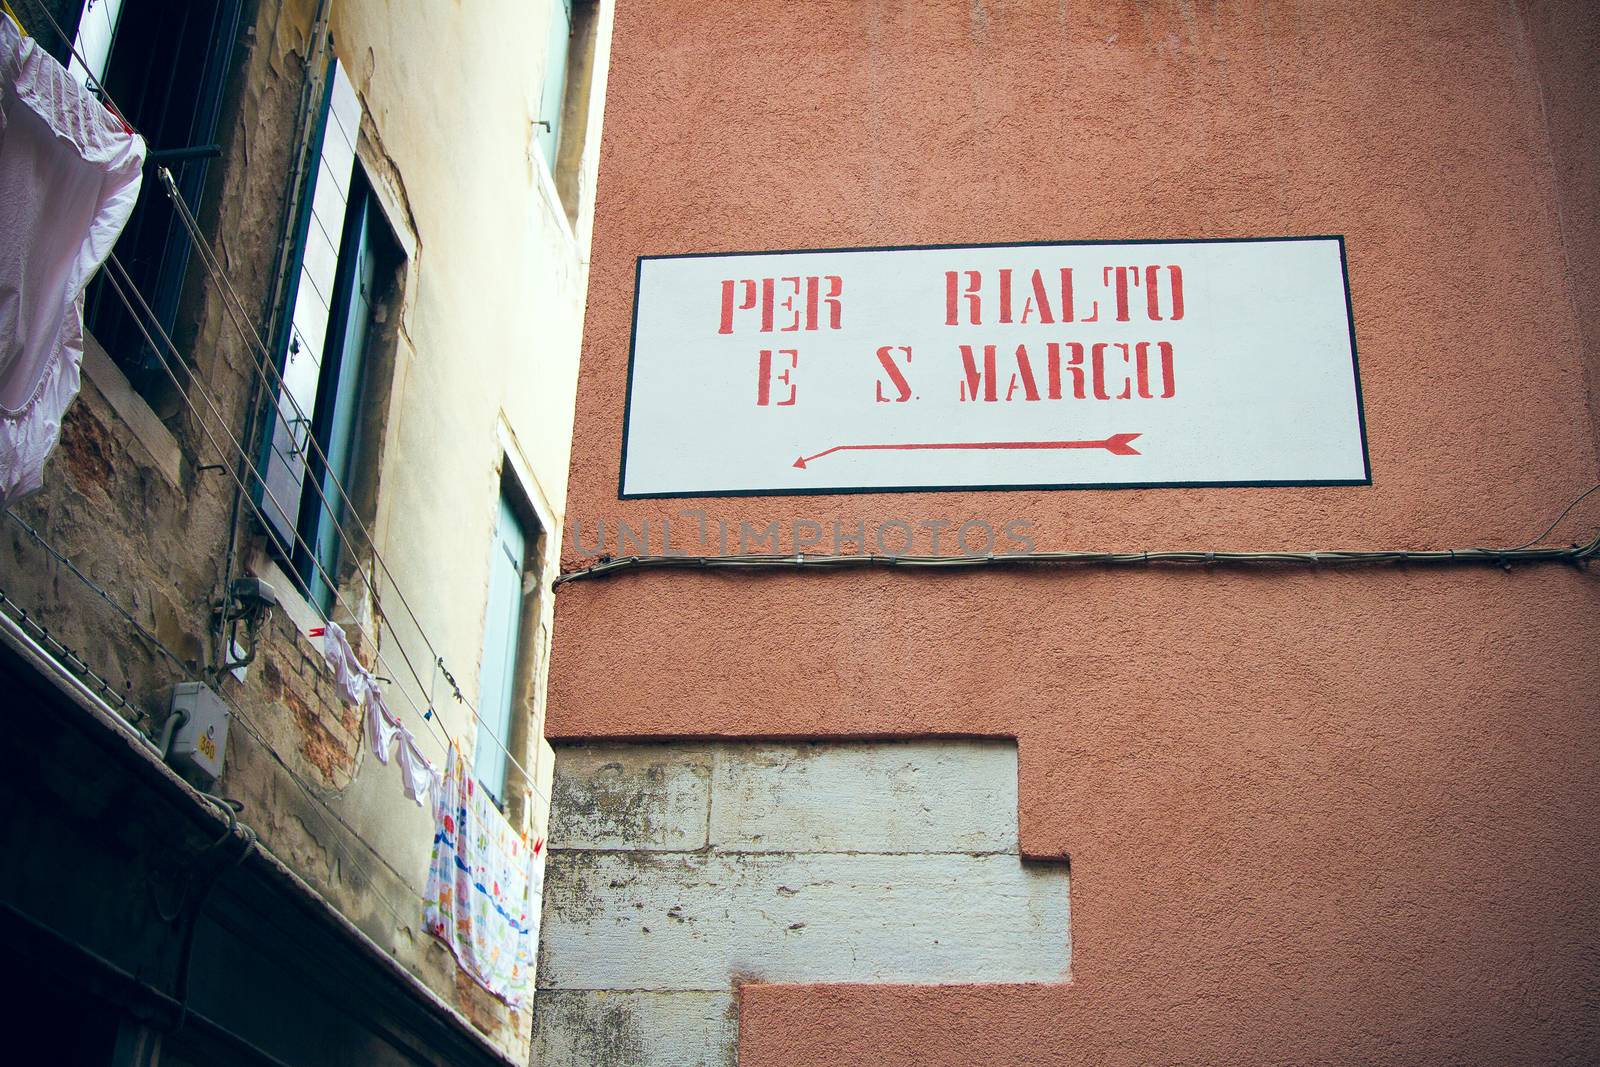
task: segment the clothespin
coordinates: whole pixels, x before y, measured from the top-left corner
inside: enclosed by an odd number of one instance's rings
[[[135,135],[136,131],[110,101],[108,98],[102,98],[100,102],[106,109],[119,123],[122,127],[125,133],[131,136]]]

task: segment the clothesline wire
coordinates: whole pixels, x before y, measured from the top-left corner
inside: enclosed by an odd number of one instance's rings
[[[229,316],[246,347],[252,372],[273,393],[289,402],[298,420],[309,425],[310,419],[284,381],[281,371],[270,357],[265,344],[249,319],[232,283],[211,252],[192,213],[167,168],[161,167],[158,172],[166,193],[218,291]],[[308,434],[306,439],[340,497],[346,514],[354,519],[373,558],[410,618],[411,626],[445,674],[456,700],[467,709],[476,723],[486,725],[476,706],[461,690],[428,635],[412,605],[378,549],[374,535],[354,505],[346,489],[316,438]],[[357,555],[357,540],[341,521],[336,502],[330,500],[318,477],[309,481],[338,538],[352,556]],[[377,586],[363,568],[356,568],[373,596],[374,608],[384,620],[410,670],[421,688],[421,678],[404,647],[393,619],[384,611]],[[540,796],[545,795],[494,730],[484,732]],[[269,448],[287,463],[290,459],[276,443],[275,434],[268,437]],[[283,420],[281,406],[274,405],[273,418]],[[280,513],[288,514],[279,504]]]
[[[108,274],[108,280],[112,282],[118,296],[138,326],[141,333],[161,359],[163,368],[172,379],[175,387],[195,418],[197,423],[205,433],[208,439],[219,454],[226,458],[226,454],[211,433],[199,411],[195,406],[165,358],[145,328],[138,315],[134,310],[128,296],[117,283],[114,275]],[[309,788],[308,784],[285,762],[274,747],[270,745],[249,720],[247,716],[240,715],[240,721],[253,736],[283,768],[303,791],[309,797],[315,801],[331,816],[360,841],[382,862],[387,863],[379,852],[369,842],[327,805],[325,801]],[[356,858],[341,846],[337,846],[337,838],[333,838],[335,844],[346,857],[363,875],[377,896],[383,901],[384,905],[399,923],[404,925],[407,921],[399,912],[378,887],[377,883]],[[248,463],[249,457],[229,430],[226,422],[216,410],[202,384],[201,387],[202,392],[207,402],[207,406],[211,408],[236,450]],[[47,9],[43,12],[47,20],[55,31],[65,40],[67,40],[72,52],[84,66],[87,71],[88,65],[72,40],[68,37]],[[230,472],[243,498],[248,501],[257,515],[265,523],[266,519],[257,503],[236,475],[230,468]],[[523,776],[529,787],[541,796],[545,796],[538,788],[532,779],[511,754],[504,745],[500,746],[506,756]],[[117,271],[123,274],[130,289],[139,297],[141,305],[145,308],[146,313],[150,313],[149,307],[144,301],[142,296],[134,285],[131,278],[119,262],[115,262],[114,257],[111,257]],[[323,578],[343,604],[343,598],[339,596],[338,587],[327,574],[315,557],[315,553],[310,551],[310,545],[306,547]],[[173,355],[181,361],[181,357],[159,321],[151,313],[151,321],[162,335],[163,340],[171,349]],[[423,638],[432,653],[433,647],[420,625],[420,620],[416,619],[415,612],[410,610],[410,605],[406,604],[407,610],[411,612],[413,620],[419,633]],[[120,110],[111,99],[109,94],[104,94],[106,101],[117,116],[131,131],[131,127],[123,116]],[[376,603],[376,590],[374,589],[375,604],[381,617],[390,624],[391,630],[393,630],[393,624],[382,611],[381,606]],[[407,666],[411,668],[413,676],[416,680],[420,689],[422,685],[421,678],[410,664],[409,657],[406,657]],[[379,663],[383,662],[380,652],[377,647],[378,642],[374,641],[374,654]],[[73,565],[70,569],[87,583],[87,577]],[[350,542],[347,534],[340,528],[341,539],[349,546]],[[452,681],[452,688],[456,689],[457,699],[465,703],[464,698]],[[440,668],[444,669],[443,659],[435,654],[437,663]],[[444,732],[446,737],[450,737],[442,722],[437,724],[439,729]],[[475,719],[481,724],[482,720],[478,715],[475,708],[471,708]],[[416,701],[406,692],[407,699],[411,702],[414,709],[416,708]],[[434,722],[433,716],[424,714],[424,722]],[[263,479],[262,488],[271,499],[270,492]],[[176,659],[169,649],[162,645],[163,652]],[[107,601],[117,607],[116,602],[106,595]],[[281,505],[273,498],[273,504],[282,511]],[[197,376],[192,379],[196,385],[201,385]],[[299,537],[297,532],[297,539],[301,544],[305,545],[304,539]],[[374,556],[378,555],[375,543],[372,548]],[[498,739],[490,730],[490,734],[499,745]],[[449,743],[451,747],[455,746],[452,738]],[[131,620],[131,613],[123,612]],[[344,607],[349,611],[349,605],[345,602]],[[308,588],[306,592],[308,601],[310,600]],[[256,476],[259,481],[261,476],[256,471]],[[342,486],[340,486],[341,495],[344,491]],[[345,499],[348,504],[348,496],[346,495]],[[387,566],[385,565],[385,571],[387,574]],[[448,749],[445,757],[448,758]],[[404,691],[404,686],[399,687]],[[351,618],[355,618],[353,612]],[[101,91],[105,93],[102,86]],[[255,471],[252,465],[251,470]],[[392,582],[392,575],[389,576]],[[203,243],[198,241],[195,243]]]
[[[52,557],[120,614],[139,636],[159,650],[182,673],[187,673],[188,668],[177,655],[105,590],[91,579],[64,553],[44,538],[42,534],[7,506],[4,510],[7,516]]]
[[[107,258],[111,269],[107,277],[141,333],[156,352],[164,370],[207,439],[224,461],[230,458],[207,424],[205,417],[184,388],[172,366],[173,361],[182,362],[175,345],[144,299],[119,259],[113,254]],[[446,762],[453,747],[458,753],[461,749],[438,716],[423,709],[404,684],[397,683],[396,687],[430,730],[435,728],[444,735],[441,741]],[[356,621],[359,617],[303,535],[295,531],[295,540],[306,552],[317,572],[333,593],[337,603]],[[242,445],[234,435],[202,380],[196,374],[190,381],[238,455],[250,459]],[[530,790],[544,800],[550,799],[517,759],[492,731],[485,731],[523,778]],[[223,466],[263,525],[268,522],[261,506],[233,468],[225,462]],[[333,621],[310,594],[309,584],[296,573],[288,572],[305,598],[328,623]],[[403,644],[397,638],[396,646],[419,691],[426,692],[422,678],[407,654]],[[283,514],[288,513],[252,463],[250,470],[269,501]],[[364,570],[357,568],[374,596],[374,608],[394,633],[394,625],[377,601],[377,590]],[[386,674],[396,675],[373,639],[373,655]],[[143,318],[148,316],[163,344],[157,345]],[[137,299],[143,316],[134,307],[128,291]]]
[[[316,443],[314,437],[308,436],[308,442],[314,446],[329,478],[333,481],[350,513],[362,527],[373,557],[382,569],[411,618],[414,629],[434,656],[437,664],[449,680],[456,700],[465,706],[479,726],[486,726],[482,717],[475,706],[463,694],[422,626],[419,618],[400,588],[378,550],[370,530],[354,508],[342,483],[332,470],[320,445]],[[242,326],[239,314],[225,297],[230,296],[242,308],[242,303],[226,274],[210,255],[210,251],[193,217],[166,168],[159,169],[169,197],[172,201],[191,241],[201,252],[201,258],[219,291],[225,298],[223,302],[238,329]],[[266,357],[265,364],[272,367],[279,379],[276,388],[266,376],[262,363],[251,357],[253,368],[258,377],[270,387],[278,390],[281,396],[288,397],[300,419],[306,419],[306,414],[290,392],[283,388],[283,377],[271,360],[267,349],[258,332],[246,319],[243,324],[248,327],[256,348]],[[420,691],[428,691],[404,647],[393,621],[384,610],[376,587],[363,568],[355,568],[362,576],[373,596],[373,607],[388,626],[397,646]],[[204,421],[199,412],[187,395],[184,387],[135,313],[127,296],[115,285],[119,296],[140,328],[140,332],[162,360],[163,368],[172,380],[177,391],[194,415],[204,430]],[[311,479],[313,488],[317,491],[322,507],[327,511],[341,542],[355,555],[355,542],[341,523],[333,507],[319,483],[320,479]],[[549,799],[532,777],[491,728],[483,730],[521,775],[531,790],[543,799]],[[344,608],[351,613],[351,620],[356,622],[359,618],[339,593],[337,585],[322,566],[314,551],[296,531],[295,540],[305,547],[316,568]],[[126,270],[118,262],[115,267],[123,273],[130,289],[137,295],[155,327],[180,363],[182,359],[161,323],[150,311]],[[86,70],[90,69],[87,61],[78,49],[75,41],[69,37],[49,12],[44,10],[46,19]],[[200,387],[205,398],[239,454],[249,463],[250,457],[227,427],[226,421],[210,402],[209,396],[195,375],[191,380]],[[270,524],[249,491],[235,474],[233,479],[265,526]],[[103,86],[95,83],[101,96],[124,124],[129,125],[124,114]],[[282,515],[289,514],[273,496],[252,464],[252,470],[263,489]],[[448,758],[448,749],[456,743],[442,723],[438,721],[438,727],[445,735],[446,758]],[[207,430],[207,436],[222,457],[227,458],[226,453]],[[414,708],[418,708],[416,702],[402,684],[400,688]],[[373,639],[374,653],[380,663],[384,662],[378,649],[378,642]],[[431,714],[423,713],[424,723],[435,722],[437,717]],[[241,328],[241,337],[245,339],[248,348],[251,342]],[[286,458],[273,442],[273,448],[281,458]],[[309,589],[304,589],[309,602]],[[385,672],[389,670],[385,662]]]
[[[109,278],[130,314],[139,323],[141,331],[160,357],[163,365],[163,369],[173,381],[178,391],[198,420],[201,414],[189,400],[184,389],[170,367],[167,359],[146,330],[122,289],[124,283],[137,299],[140,306],[161,335],[164,343],[172,350],[174,358],[182,364],[182,360],[169,336],[154,315],[124,266],[118,261],[113,261],[114,271],[120,273],[122,284],[118,284],[114,278]],[[395,644],[402,658],[420,690],[424,689],[420,674],[410,657],[392,622],[383,612],[378,600],[378,590],[363,568],[355,567],[355,571],[360,574],[374,598],[374,607],[385,620],[390,623],[390,632],[395,638]],[[353,622],[360,628],[359,619],[353,608],[340,592],[337,584],[318,558],[308,542],[296,530],[295,541],[305,548],[319,574],[334,592],[337,601],[349,614]],[[221,424],[226,428],[226,420],[211,402],[209,390],[204,387],[197,375],[191,374],[190,381],[201,390],[208,406]],[[288,515],[287,511],[252,466],[255,479],[261,483],[262,490],[281,514]],[[309,603],[316,605],[308,586],[299,574],[292,571],[286,571],[297,584],[297,588]],[[335,526],[339,531],[342,544],[354,555],[357,548],[335,519]],[[455,742],[447,727],[440,721],[436,727],[444,733],[444,746],[447,751]],[[331,512],[332,506],[317,483],[320,479],[311,479],[313,487],[317,489],[323,506]],[[277,444],[275,440],[269,439],[269,446],[278,457],[286,462],[290,459]],[[228,431],[229,438],[241,455],[245,455],[242,445],[232,433]],[[435,723],[435,716],[423,714],[423,722]],[[333,621],[319,607],[319,613],[327,623]],[[225,460],[229,458],[224,450],[218,445],[219,456]],[[374,638],[373,643],[375,655],[382,656],[378,651],[378,643]],[[244,488],[235,475],[234,480],[247,495],[250,491]],[[256,511],[266,525],[266,520],[264,515],[257,506]],[[407,693],[408,700],[416,707],[416,701]],[[389,671],[388,663],[384,662],[384,670]],[[254,508],[255,502],[252,498],[251,503]]]
[[[49,555],[65,567],[79,582],[102,599],[128,623],[137,630],[176,668],[178,676],[188,681],[196,681],[189,668],[173,650],[139,623],[132,613],[106,590],[73,564],[70,558],[7,506],[5,514],[19,526]],[[324,810],[404,883],[404,878],[371,842],[347,822],[287,762],[238,705],[219,694],[219,698],[259,744],[285,771],[308,798]],[[50,635],[44,626],[21,611],[21,620],[68,655],[86,675],[97,683],[95,687],[114,698],[124,707],[129,707],[127,700],[109,686],[107,682],[89,666],[82,656]],[[340,845],[336,837],[330,840],[362,875],[398,922],[407,922],[377,884],[368,870],[349,852]],[[0,609],[15,602],[0,591]]]
[[[91,66],[78,47],[75,39],[68,36],[49,9],[48,5],[41,0],[38,4],[28,4],[30,10],[37,8],[54,31],[67,46],[70,55],[82,65],[86,77],[93,81],[93,93],[99,97],[103,103],[128,133],[136,133],[122,110],[115,102],[98,78],[93,76]],[[12,21],[25,37],[28,33],[21,25],[20,21],[13,14]]]
[[[58,660],[64,658],[68,666],[77,671],[81,678],[109,704],[113,703],[127,713],[123,717],[133,723],[145,716],[144,710],[132,704],[125,695],[113,688],[109,680],[94,670],[82,656],[66,645],[35,618],[28,615],[23,607],[0,590],[0,612],[10,611],[19,625],[32,631],[36,636]]]
[[[444,672],[457,701],[465,707],[478,725],[486,725],[476,706],[462,691],[423,627],[421,621],[377,547],[376,540],[314,436],[306,437],[349,515],[356,522],[375,561],[408,614],[413,629]],[[158,169],[165,189],[218,292],[247,350],[253,347],[266,358],[268,349],[246,316],[229,278],[212,254],[168,168]],[[268,389],[289,402],[299,420],[309,424],[309,417],[290,391],[274,361],[268,358],[257,359],[253,351],[249,353],[251,370]],[[357,554],[357,540],[340,520],[336,503],[329,498],[318,477],[309,481],[337,536],[352,556]],[[395,623],[383,608],[381,596],[374,581],[363,568],[356,568],[372,595],[374,608],[386,623],[419,688],[423,688],[420,674],[410,659]],[[493,729],[483,731],[539,796],[546,796]],[[274,435],[267,438],[270,449],[287,463],[289,458],[277,444]],[[281,409],[274,405],[273,418],[284,419]],[[268,377],[267,368],[271,368],[273,379]],[[281,513],[288,513],[274,501]],[[323,570],[324,578],[334,585]],[[305,543],[297,534],[295,540]]]
[[[301,791],[348,833],[361,843],[370,853],[405,885],[405,878],[370,841],[348,822],[294,770],[278,751],[265,737],[249,716],[243,714],[241,708],[233,706],[233,714],[257,742],[291,779]],[[399,924],[407,925],[408,921],[382,891],[368,869],[349,852],[341,847],[340,850],[360,873]],[[338,837],[331,839],[338,848]]]
[[[214,284],[235,327],[250,354],[251,369],[259,382],[290,404],[298,422],[310,424],[310,417],[287,387],[282,374],[248,317],[225,271],[217,263],[168,168],[158,169],[164,188]],[[307,434],[307,442],[337,492],[346,514],[355,521],[375,562],[409,616],[412,628],[446,675],[456,700],[464,705],[479,724],[484,721],[473,703],[462,693],[425,630],[418,615],[378,549],[374,535],[351,500],[347,490],[314,435]],[[358,542],[341,519],[334,501],[330,500],[318,477],[310,483],[341,542],[355,556]],[[274,434],[268,438],[269,447],[286,463],[290,458],[277,446]],[[290,426],[279,405],[274,405],[273,418],[283,421],[286,428]],[[367,584],[374,597],[375,606],[382,611],[377,588],[368,579]],[[402,645],[393,619],[384,614],[397,643]],[[256,359],[255,351],[260,351],[262,358]]]
[[[135,322],[140,332],[161,361],[163,369],[172,381],[176,390],[195,417],[198,423],[223,460],[230,458],[205,425],[203,417],[190,398],[182,382],[174,372],[161,348],[150,334],[139,314],[134,308],[127,293],[123,290],[114,274],[108,274],[107,277],[130,316]],[[163,325],[155,315],[133,281],[131,276],[113,254],[107,257],[115,272],[121,274],[129,289],[137,299],[139,303],[175,359],[188,369]],[[358,616],[339,592],[339,588],[318,559],[314,550],[296,530],[295,538],[298,543],[305,547],[310,558],[324,581],[326,581],[336,598],[345,609],[350,612],[352,621],[359,620]],[[248,461],[250,458],[228,427],[227,421],[211,402],[210,395],[197,375],[190,374],[190,381],[201,390],[203,397],[237,451]],[[55,31],[68,46],[71,52],[84,67],[87,73],[91,70],[90,65],[79,50],[76,41],[68,36],[65,31],[46,8],[44,13],[47,20]],[[248,490],[234,473],[233,479],[263,522],[270,528],[270,524]],[[396,634],[396,643],[420,690],[425,691],[420,675],[411,663],[402,643]],[[101,97],[127,126],[127,120],[103,85],[96,84]],[[256,479],[261,482],[262,489],[280,513],[287,516],[288,512],[276,498],[257,472]],[[313,604],[326,622],[331,622],[310,595],[308,584],[301,580],[300,588],[308,602]],[[449,748],[454,744],[454,740],[442,723],[437,723],[438,729],[443,732],[445,737],[444,743],[447,759]],[[354,546],[342,527],[338,527],[337,518],[335,515],[335,525],[339,530],[342,542],[354,553]],[[374,655],[384,667],[386,673],[392,673],[383,659],[376,640],[372,640]],[[368,581],[369,586],[374,598],[374,607],[382,614],[381,606],[378,602],[378,591]],[[210,250],[205,248],[203,242],[192,241],[202,247],[202,258],[206,260],[206,253]],[[414,698],[400,686],[415,709],[417,705]],[[428,724],[434,721],[434,716],[423,714],[423,721]],[[273,446],[281,458],[287,459],[273,442]],[[366,578],[365,571],[360,568],[355,568]],[[393,633],[392,621],[385,616],[385,621],[390,621]],[[372,551],[377,554],[375,544]],[[299,575],[295,573],[294,578],[299,579]],[[327,505],[325,497],[322,504]],[[330,515],[333,510],[329,507]],[[301,411],[301,418],[305,417]]]
[[[156,342],[123,285],[127,284],[145,314],[150,316],[164,344],[171,348],[173,359],[182,360],[171,340],[135,286],[118,258],[112,253],[107,261],[111,269],[105,276],[140,331],[157,355],[163,368],[209,442],[224,461],[223,466],[263,522],[267,521],[264,512],[227,461],[231,458],[212,432],[204,416],[185,390],[167,355]],[[327,583],[337,602],[354,618],[358,617],[311,547],[297,531],[295,538],[307,551],[322,580]],[[191,384],[198,392],[236,450],[243,456],[243,449],[228,427],[226,418],[217,410],[209,391],[197,375],[191,377]],[[287,571],[305,599],[328,624],[332,621],[311,594],[308,582],[295,572]],[[433,717],[425,715],[404,685],[397,685],[424,723],[433,723]],[[386,673],[394,673],[374,640],[373,656]],[[263,480],[262,491],[280,512],[288,514]],[[445,733],[446,759],[453,740],[439,723],[438,728]],[[421,688],[421,681],[414,668],[406,661]]]
[[[310,417],[285,385],[282,374],[255,325],[251,322],[231,281],[213,255],[190,209],[177,188],[169,169],[163,166],[158,173],[193,246],[200,252],[202,261],[223,299],[224,306],[246,346],[260,352],[260,361],[251,353],[252,368],[260,381],[289,401],[297,418],[309,425]],[[445,665],[414,609],[377,548],[375,538],[353,504],[341,480],[328,461],[322,445],[309,433],[307,440],[336,488],[344,505],[360,527],[375,561],[382,570],[411,619],[413,627],[441,668]],[[342,524],[317,479],[313,479],[313,486],[344,544],[354,552],[354,540]],[[88,72],[89,66],[76,44],[46,10],[45,17]],[[455,699],[469,707],[476,721],[482,723],[481,717],[454,681],[454,676],[445,668]],[[126,126],[126,117],[107,91],[97,82],[97,91]],[[271,367],[276,383],[268,378],[264,367]],[[287,458],[273,444],[281,459]],[[282,418],[281,411],[275,411],[275,417]]]

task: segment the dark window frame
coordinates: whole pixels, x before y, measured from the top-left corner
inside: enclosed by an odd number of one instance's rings
[[[190,210],[199,212],[215,152],[203,151],[215,144],[230,79],[235,70],[244,0],[214,0],[214,6],[170,0],[125,0],[102,80],[106,95],[127,111],[126,120],[148,139],[145,186],[114,251],[149,304],[158,323],[170,337],[179,334],[179,315],[192,253],[192,241],[155,179],[155,166],[167,165]],[[153,350],[104,281],[97,279],[86,294],[85,326],[148,401],[165,394],[173,387],[161,354]],[[164,68],[151,68],[163,58],[142,45],[152,38],[172,41]],[[178,9],[182,25],[174,29],[167,9]],[[70,42],[62,42],[58,57],[70,62]],[[64,30],[76,34],[82,10],[78,14]],[[184,367],[171,370],[182,380]]]

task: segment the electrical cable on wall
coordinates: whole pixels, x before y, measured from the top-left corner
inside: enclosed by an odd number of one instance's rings
[[[212,433],[202,414],[190,398],[167,357],[150,334],[140,312],[154,320],[153,313],[118,258],[114,254],[107,258],[112,271],[107,274],[107,280],[151,348],[155,350],[163,368],[209,442],[224,461],[231,458]],[[300,545],[306,548],[318,573],[333,591],[337,603],[354,617],[358,617],[306,541],[296,532],[296,538]],[[238,453],[244,455],[244,449],[228,428],[225,417],[218,411],[209,392],[195,377],[190,384],[200,391],[202,398]],[[426,724],[434,721],[434,716],[425,715],[414,699],[403,687],[399,687]],[[157,331],[176,359],[181,360],[170,338],[156,321]],[[386,672],[393,672],[374,641],[374,655],[377,662]],[[282,505],[272,493],[270,487],[263,486],[263,491],[274,506],[283,511]],[[441,723],[437,727],[443,732],[446,749],[455,742]],[[266,516],[252,498],[250,505],[265,524]],[[302,581],[300,592],[313,606],[309,588]],[[223,466],[244,491],[248,492],[230,467]],[[140,304],[137,310],[124,285],[128,286]],[[420,678],[407,659],[407,664],[420,687]],[[318,609],[325,622],[332,621]],[[406,658],[402,645],[402,659]]]
[[[73,564],[68,557],[13,511],[6,509],[7,516],[18,525],[50,556],[65,567],[83,585],[106,603],[173,665],[179,677],[187,681],[197,681],[178,654],[139,623],[128,609],[121,604],[106,590]],[[307,796],[360,842],[402,882],[404,878],[371,842],[347,822],[293,769],[242,708],[219,695],[219,700]],[[138,711],[75,651],[52,636],[46,627],[27,614],[20,605],[0,591],[0,610],[13,609],[17,620],[69,658],[71,667],[94,683],[93,687],[127,711]],[[335,837],[334,844],[370,884],[372,876],[357,859],[339,846]],[[391,902],[384,898],[384,903],[395,917],[405,923]]]
[[[139,310],[136,310],[129,296],[130,291],[137,300],[144,316],[148,316],[175,361],[187,371],[188,369],[176,347],[134,283],[131,277],[114,253],[107,257],[107,265],[111,268],[106,274],[107,280],[142,336],[160,361],[163,369],[204,433],[222,459],[227,460],[229,456],[211,433],[200,411],[196,408],[185,387],[162,349],[151,335]],[[249,456],[228,428],[227,421],[212,402],[209,392],[198,378],[191,377],[191,384],[200,390],[207,405],[222,426],[238,454],[245,457]],[[316,558],[315,553],[311,552],[311,557],[321,576],[335,593],[339,603],[355,618],[359,618],[340,594],[337,585]],[[80,62],[84,61],[75,44],[46,11],[46,19],[63,39]],[[441,723],[436,723],[437,729],[445,734],[445,738],[442,742],[446,752],[455,741]],[[387,672],[392,674],[377,647],[377,642],[373,641],[374,655]],[[249,499],[249,495],[242,481],[229,469],[239,490]],[[282,510],[282,506],[263,483],[263,490],[275,506]],[[250,504],[265,525],[266,519],[258,505],[250,498]],[[115,111],[120,112],[108,94],[104,94],[104,101]],[[418,706],[411,694],[400,687],[415,710]],[[434,716],[423,713],[418,709],[425,723],[434,722]],[[309,590],[302,581],[301,593],[310,602]],[[339,532],[346,546],[350,548],[350,542],[341,527]],[[310,552],[310,547],[303,539],[297,536],[297,541]],[[412,675],[421,687],[420,677],[412,666]],[[401,655],[409,661],[401,644]],[[378,595],[373,588],[374,599]],[[381,606],[377,607],[381,616]],[[127,291],[123,287],[125,282]]]
[[[1499,549],[1482,547],[1424,550],[1217,551],[1169,550],[1130,552],[1090,551],[1058,551],[972,555],[792,554],[701,555],[634,555],[612,558],[557,576],[554,585],[627,571],[658,568],[752,570],[795,569],[835,569],[845,567],[936,568],[1063,565],[1141,566],[1145,565],[1238,566],[1266,565],[1309,566],[1405,564],[1454,565],[1490,565],[1509,569],[1513,564],[1560,563],[1581,566],[1600,553],[1600,535],[1585,543],[1562,547],[1536,547],[1581,501],[1600,488],[1599,483],[1576,498],[1545,531],[1521,547]]]
[[[177,386],[178,380],[167,356],[156,343],[123,287],[125,283],[131,288],[132,282],[125,269],[114,255],[107,260],[113,271],[107,276],[117,295],[160,360],[163,368]],[[450,747],[457,745],[448,730],[431,711],[424,712],[404,686],[396,686],[424,722],[445,735],[441,742],[447,758]],[[491,731],[488,735],[522,777],[530,791],[540,798],[548,801],[548,797],[525,769]],[[195,379],[192,384],[200,391],[202,400],[222,427],[237,454],[244,455],[244,450],[228,428],[225,420],[217,410],[209,392],[199,380]],[[206,437],[222,458],[227,459],[226,451],[213,435],[202,414],[184,390],[179,387],[179,392]],[[356,613],[312,552],[310,556],[323,579],[334,592],[337,602],[354,618]],[[154,323],[173,359],[179,359],[175,346],[159,323]],[[402,658],[420,689],[422,685],[420,676],[401,645]],[[385,670],[392,673],[392,669],[374,642],[374,655],[378,664]],[[254,499],[246,493],[245,498],[256,515],[265,524],[265,515]],[[269,487],[263,486],[263,490],[273,505],[281,509],[281,505],[272,494]],[[135,288],[133,292],[146,316],[151,312]],[[231,477],[243,488],[232,468],[224,466]],[[297,541],[310,552],[310,547],[297,532]],[[380,606],[375,605],[381,617],[388,621]],[[302,589],[302,593],[309,598],[309,589]],[[468,706],[469,710],[477,717],[476,710]],[[324,621],[330,621],[324,613]]]
[[[112,288],[145,338],[157,355],[165,372],[174,384],[197,424],[220,457],[225,460],[229,458],[227,451],[212,433],[202,413],[182,387],[170,362],[182,360],[174,343],[153,314],[115,254],[107,258],[111,271],[107,276]],[[431,709],[424,710],[404,685],[396,687],[430,730],[435,728],[445,736],[441,739],[435,734],[447,755],[451,746],[459,747],[447,729]],[[336,601],[353,620],[360,617],[299,531],[295,541],[306,550],[318,573],[334,594]],[[222,429],[237,456],[247,455],[242,445],[232,433],[216,405],[210,392],[199,379],[190,381]],[[527,783],[529,789],[542,799],[549,799],[528,773],[491,730],[489,736]],[[225,464],[224,468],[245,495],[244,499],[264,526],[267,521],[265,514],[233,469]],[[420,692],[425,689],[420,674],[398,639],[396,645]],[[394,626],[377,601],[377,590],[364,571],[360,571],[374,597],[374,609],[394,632]],[[124,285],[132,292],[145,316],[149,316],[163,344],[157,344],[139,311],[135,309]],[[373,640],[373,654],[378,665],[392,677],[395,673]],[[285,510],[264,482],[261,488],[274,507]],[[308,587],[301,581],[300,592],[314,606]],[[466,704],[475,719],[482,723],[475,708]],[[319,610],[324,622],[332,622],[328,614]],[[171,360],[162,349],[162,345],[171,353]]]

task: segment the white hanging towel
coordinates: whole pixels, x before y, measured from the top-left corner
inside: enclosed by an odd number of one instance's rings
[[[0,507],[41,486],[43,465],[58,440],[62,416],[78,391],[82,344],[82,302],[84,287],[111,250],[137,200],[146,145],[6,16],[0,13]]]
[[[398,760],[402,774],[402,787],[406,796],[421,806],[425,806],[430,794],[440,786],[440,775],[421,752],[415,738],[406,726],[400,725],[399,732]]]
[[[344,699],[362,709],[365,734],[369,746],[380,763],[387,765],[399,731],[403,729],[388,708],[377,681],[357,659],[341,627],[330,620],[324,626],[313,629],[308,636],[322,638],[321,649],[325,660],[335,676],[336,689]]]
[[[366,737],[370,748],[381,764],[387,765],[391,757],[391,752],[402,728],[389,709],[375,681],[369,678],[369,687],[364,714]]]
[[[325,660],[335,677],[336,685],[341,696],[347,701],[358,706],[364,706],[373,683],[368,673],[357,659],[341,627],[329,620],[324,626],[312,629],[308,636],[322,638],[321,649]]]

